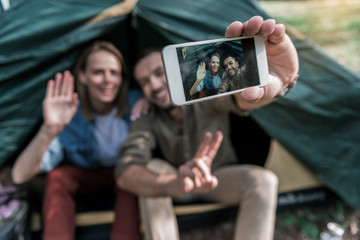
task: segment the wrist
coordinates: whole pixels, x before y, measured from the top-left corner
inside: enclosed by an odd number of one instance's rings
[[[175,174],[159,174],[158,177],[158,182],[161,187],[159,188],[160,192],[157,194],[160,196],[171,196],[171,197],[179,195],[179,191],[177,182],[178,180],[178,176]]]
[[[295,74],[297,75],[283,88],[281,93],[276,96],[276,98],[281,97],[283,97],[289,93],[295,86],[297,82],[298,77],[299,79],[299,74]]]
[[[54,138],[62,131],[63,127],[56,126],[52,126],[44,124],[43,123],[40,129],[40,130],[43,134],[45,136],[49,139],[52,140]]]

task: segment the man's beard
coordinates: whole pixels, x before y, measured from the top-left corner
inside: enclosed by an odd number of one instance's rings
[[[235,72],[233,76],[229,76],[230,78],[230,79],[234,80],[238,80],[241,76],[242,75],[240,71],[240,69],[234,69],[234,73]]]

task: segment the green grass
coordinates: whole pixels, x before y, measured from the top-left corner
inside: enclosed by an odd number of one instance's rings
[[[266,11],[278,21],[286,23],[291,25],[304,34],[308,38],[322,47],[326,53],[338,61],[339,63],[344,65],[356,72],[360,74],[360,1],[350,0],[319,0],[315,1],[260,1],[260,3]]]

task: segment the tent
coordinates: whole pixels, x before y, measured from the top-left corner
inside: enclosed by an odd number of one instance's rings
[[[112,0],[94,1],[8,0],[3,2],[0,14],[0,166],[11,163],[31,139],[42,120],[42,102],[45,92],[47,80],[53,77],[55,72],[71,69],[79,52],[87,42],[99,38],[113,41],[125,55],[130,67],[133,62],[135,53],[148,46],[218,38],[223,37],[226,27],[234,20],[245,21],[256,14],[266,18],[270,17],[260,6],[256,0],[229,1],[189,0],[130,0],[118,1]],[[355,183],[360,183],[360,76],[352,72],[329,57],[319,48],[311,42],[289,28],[288,32],[298,50],[300,61],[300,76],[296,88],[284,98],[251,113],[251,117],[273,138],[277,140],[314,172],[324,184],[355,208],[360,209],[360,187]]]

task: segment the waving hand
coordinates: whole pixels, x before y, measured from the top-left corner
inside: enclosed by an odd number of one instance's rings
[[[56,75],[55,80],[51,79],[48,83],[47,87],[46,96],[43,102],[43,107],[44,123],[47,127],[52,129],[55,134],[60,133],[65,126],[70,122],[76,113],[79,102],[77,94],[74,91],[74,79],[69,71],[65,71],[64,74],[58,73]]]

